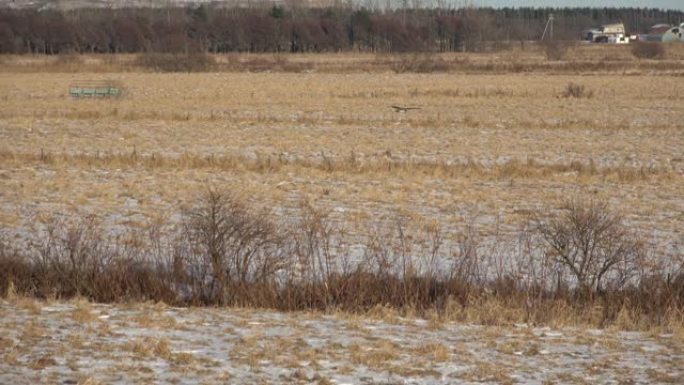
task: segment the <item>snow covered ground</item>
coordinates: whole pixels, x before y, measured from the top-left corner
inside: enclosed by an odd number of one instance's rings
[[[0,384],[100,384],[162,383],[181,384],[247,383],[388,384],[473,384],[477,383],[530,384],[625,384],[684,383],[684,341],[681,335],[570,328],[557,330],[521,325],[504,327],[469,325],[399,317],[391,312],[377,312],[376,316],[359,316],[310,312],[289,313],[229,308],[174,308],[155,304],[99,305],[81,301],[48,303],[25,299],[0,302]]]

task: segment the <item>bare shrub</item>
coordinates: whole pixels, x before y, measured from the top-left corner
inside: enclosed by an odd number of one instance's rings
[[[266,286],[273,281],[275,272],[283,266],[287,250],[283,247],[283,243],[274,223],[270,221],[268,213],[251,210],[240,201],[229,194],[209,191],[196,207],[185,214],[178,262],[190,270],[189,276],[194,289],[202,301],[221,304],[249,304],[259,291],[250,291],[250,287],[261,284]]]
[[[620,214],[610,210],[606,202],[575,199],[564,202],[560,210],[540,210],[526,222],[516,240],[500,238],[496,232],[483,238],[468,220],[460,231],[444,230],[439,223],[400,215],[370,222],[354,253],[344,246],[344,225],[333,221],[326,212],[305,204],[289,220],[276,221],[268,211],[258,210],[230,194],[210,191],[183,214],[181,225],[163,229],[153,226],[148,237],[112,236],[92,216],[77,220],[54,220],[30,237],[32,242],[21,242],[0,232],[0,295],[67,298],[80,296],[97,301],[155,300],[178,305],[231,305],[275,308],[280,310],[329,309],[363,312],[383,306],[413,314],[435,314],[465,321],[498,324],[516,322],[562,323],[567,322],[634,328],[673,324],[684,305],[684,263],[679,255],[665,260],[648,254],[636,235],[627,229]]]
[[[53,64],[53,69],[57,71],[77,72],[82,69],[84,62],[83,58],[77,54],[58,54]]]
[[[18,251],[11,248],[7,239],[5,239],[5,235],[0,230],[0,296],[7,298],[12,297],[17,293],[25,295],[35,295],[32,289],[32,284],[31,280],[32,270],[30,263]]]
[[[422,73],[445,72],[449,71],[449,64],[438,56],[433,54],[425,53],[416,53],[414,54],[410,54],[400,55],[397,60],[392,60],[390,64],[391,69],[396,73]]]
[[[634,57],[641,59],[661,59],[665,57],[665,48],[663,44],[658,42],[635,41],[631,43],[631,52]]]
[[[77,220],[55,219],[47,223],[44,229],[32,237],[32,242],[23,243],[17,242],[16,248],[9,248],[6,243],[0,242],[0,293],[10,285],[20,294],[44,298],[53,297],[60,298],[83,297],[97,301],[107,302],[136,299],[144,300],[151,299],[168,302],[176,302],[176,295],[166,276],[166,270],[152,260],[146,260],[139,249],[130,245],[119,236],[110,236],[91,216]]]
[[[31,255],[33,273],[38,275],[33,285],[37,295],[44,297],[52,296],[67,297],[81,296],[95,300],[108,302],[136,298],[173,301],[176,295],[166,284],[161,270],[150,261],[146,261],[139,252],[125,242],[121,238],[108,236],[106,232],[93,217],[87,217],[74,221],[57,219],[47,224],[43,241],[37,248],[36,253]]]
[[[572,199],[565,202],[557,214],[538,212],[534,220],[534,227],[547,247],[544,251],[544,257],[558,264],[569,271],[575,280],[579,290],[583,293],[600,292],[607,287],[614,289],[622,288],[633,276],[646,252],[634,233],[630,232],[624,224],[622,216],[610,210],[606,202],[591,200]]]
[[[567,98],[593,98],[593,91],[588,89],[583,85],[571,82],[567,84],[567,85],[561,94],[562,97]]]
[[[55,294],[69,296],[99,297],[98,292],[100,288],[95,285],[95,279],[103,270],[113,256],[104,239],[100,228],[94,217],[87,217],[72,223],[62,219],[56,219],[47,224],[45,241],[39,246],[38,253],[34,258],[41,272],[55,282],[51,287],[43,287],[40,291],[47,296],[51,290]]]
[[[567,53],[569,48],[569,44],[565,41],[553,40],[549,40],[542,43],[542,44],[546,58],[551,61],[559,61],[563,60]]]
[[[215,62],[214,58],[206,54],[202,53],[175,54],[157,53],[145,53],[137,56],[134,62],[135,66],[151,70],[157,72],[206,72],[215,69]]]
[[[292,277],[307,283],[307,292],[310,307],[321,307],[326,308],[333,306],[340,294],[334,290],[339,289],[339,285],[333,285],[333,280],[341,276],[336,273],[344,273],[347,269],[344,258],[340,258],[334,251],[333,236],[336,230],[329,221],[327,213],[315,208],[308,204],[303,204],[301,208],[301,215],[292,234],[297,264],[297,275]]]
[[[238,72],[281,72],[298,73],[310,71],[314,69],[314,64],[303,61],[290,61],[287,56],[282,54],[276,54],[271,56],[261,55],[228,55],[225,63],[222,63],[221,69]]]

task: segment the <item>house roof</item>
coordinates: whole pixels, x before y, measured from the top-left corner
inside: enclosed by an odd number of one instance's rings
[[[667,24],[658,24],[653,26],[652,26],[650,30],[649,29],[649,34],[663,34],[673,27]]]

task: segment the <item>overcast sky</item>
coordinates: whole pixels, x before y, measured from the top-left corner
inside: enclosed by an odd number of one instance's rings
[[[640,0],[604,0],[602,1],[590,0],[496,0],[473,0],[476,5],[484,6],[503,7],[503,6],[514,7],[584,7],[619,7],[658,8],[684,10],[684,0],[652,0],[648,1]]]

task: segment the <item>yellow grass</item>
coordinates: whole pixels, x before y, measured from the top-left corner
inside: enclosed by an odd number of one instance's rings
[[[334,69],[315,73],[234,73],[162,74],[131,72],[97,73],[21,73],[19,67],[5,66],[0,74],[0,225],[10,228],[29,228],[56,215],[97,215],[103,222],[141,230],[170,218],[209,188],[228,189],[259,206],[293,208],[306,202],[333,212],[334,218],[352,222],[402,215],[452,226],[473,217],[482,233],[491,233],[497,221],[512,230],[537,206],[574,194],[593,195],[609,199],[614,206],[627,212],[630,222],[648,233],[661,230],[669,242],[679,237],[684,226],[684,175],[681,91],[684,87],[684,77],[668,76],[668,71],[631,75],[599,73],[579,75],[521,74],[397,74],[390,72],[334,71],[335,65],[350,67],[360,63],[387,59],[373,56],[349,54],[289,57],[293,61],[315,61]],[[125,84],[125,96],[117,100],[72,100],[66,91],[75,79],[115,79]],[[523,62],[544,61],[539,51],[464,56],[465,60],[487,63],[514,58]],[[613,53],[592,47],[573,50],[573,60],[599,60]],[[583,85],[594,94],[591,98],[561,98],[569,82]],[[421,107],[404,113],[394,111],[390,105]],[[4,62],[46,60],[33,57],[12,57]],[[621,60],[634,60],[622,50],[613,52]],[[131,57],[116,57],[110,60],[127,61]],[[675,49],[670,60],[680,60]],[[84,62],[103,59],[86,57]]]

